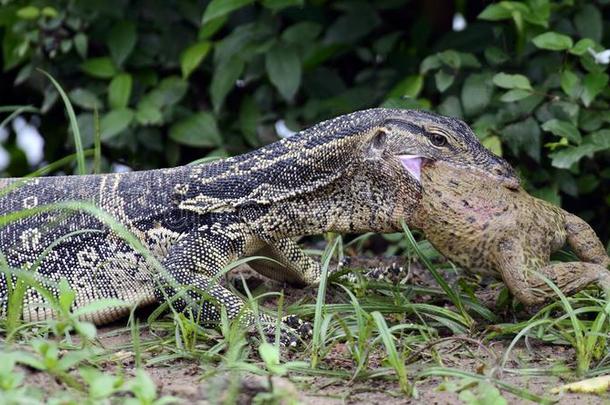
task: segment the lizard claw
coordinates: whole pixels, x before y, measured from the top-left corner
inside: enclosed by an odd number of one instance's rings
[[[296,348],[299,344],[299,339],[296,333],[292,330],[282,329],[279,335],[279,342],[280,346],[286,348]],[[263,329],[263,333],[267,342],[271,343],[275,343],[276,334],[276,330],[275,326],[269,326]]]
[[[391,282],[398,282],[406,276],[404,267],[399,265],[395,261],[391,265],[387,266],[379,267],[375,268],[365,274],[367,277],[373,280],[383,280]]]
[[[282,318],[282,325],[279,337],[279,342],[282,347],[295,348],[301,345],[303,341],[309,341],[314,332],[311,323],[303,321],[295,315],[289,315]],[[276,335],[276,326],[270,324],[263,328],[263,333],[265,336],[267,341],[271,343],[275,341]]]
[[[289,315],[282,318],[283,323],[285,324],[296,332],[300,338],[304,340],[308,340],[312,337],[313,333],[313,327],[310,322],[305,322],[295,315]]]

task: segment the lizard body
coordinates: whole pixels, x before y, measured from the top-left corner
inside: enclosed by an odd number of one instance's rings
[[[6,179],[0,181],[0,215],[66,201],[85,201],[95,204],[130,230],[153,254],[178,284],[206,291],[217,303],[202,303],[201,320],[219,319],[218,304],[226,307],[230,318],[242,317],[250,325],[254,319],[238,297],[212,281],[226,265],[243,256],[261,254],[276,259],[281,265],[258,262],[250,263],[254,269],[272,278],[297,284],[317,283],[320,273],[319,264],[304,255],[292,238],[331,231],[345,233],[398,231],[402,220],[408,222],[421,196],[420,171],[422,159],[446,161],[475,170],[510,187],[517,187],[519,181],[508,164],[482,147],[468,126],[459,120],[418,111],[386,109],[370,109],[338,117],[318,124],[293,136],[245,154],[207,164],[129,173],[36,178],[24,180]],[[5,224],[0,229],[0,249],[10,267],[33,271],[56,282],[65,277],[77,294],[76,308],[100,298],[120,298],[131,306],[163,301],[176,292],[173,288],[161,286],[158,274],[137,251],[90,213],[54,210],[37,213]],[[31,321],[46,319],[54,315],[35,288],[28,288],[22,318]],[[86,318],[98,324],[115,320],[130,311],[126,306],[92,313]],[[0,309],[7,310],[7,275],[0,275]],[[188,308],[185,300],[179,299],[173,303],[180,310]],[[189,288],[189,297],[200,301],[202,294]],[[274,322],[262,314],[262,321]]]

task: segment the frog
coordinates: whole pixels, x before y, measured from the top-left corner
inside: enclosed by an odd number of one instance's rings
[[[544,278],[550,280],[566,295],[571,295],[596,282],[605,292],[606,296],[610,298],[610,259],[602,243],[590,225],[579,217],[566,211],[558,206],[530,195],[521,185],[509,187],[489,179],[479,172],[439,161],[425,161],[422,165],[420,176],[422,195],[410,225],[421,230],[429,242],[445,257],[470,272],[483,275],[490,275],[503,281],[513,297],[527,307],[536,307],[550,300],[556,294]],[[551,262],[551,254],[568,245],[580,261]]]

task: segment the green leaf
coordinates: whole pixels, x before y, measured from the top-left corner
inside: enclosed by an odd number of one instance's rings
[[[481,64],[475,56],[471,53],[459,52],[460,66],[462,68],[480,68]]]
[[[89,383],[89,391],[88,393],[91,398],[106,398],[111,395],[119,389],[121,384],[121,378],[118,376],[102,373],[98,370],[81,367],[79,371],[84,380]]]
[[[103,105],[101,101],[96,94],[86,89],[82,88],[77,88],[70,91],[69,96],[73,103],[84,109],[92,110],[95,109],[101,109]]]
[[[90,340],[95,338],[97,330],[94,324],[88,322],[78,321],[80,322],[76,322],[75,326],[74,326],[77,333],[85,337],[85,338]],[[67,357],[65,357],[61,359],[63,360]]]
[[[173,397],[166,397],[156,400],[157,394],[157,389],[154,382],[148,374],[143,369],[137,369],[135,378],[130,382],[129,387],[138,400],[137,403],[144,404],[153,404],[162,405],[176,402]]]
[[[100,57],[98,58],[92,58],[84,61],[80,66],[83,71],[93,77],[97,78],[106,79],[114,77],[117,73],[117,69],[111,59],[107,57]]]
[[[492,80],[495,85],[502,88],[511,89],[533,90],[529,80],[527,77],[520,74],[507,74],[502,72],[495,75]]]
[[[447,73],[442,70],[439,70],[435,75],[435,81],[437,89],[441,92],[443,92],[449,88],[452,84],[454,82],[455,76],[451,75]]]
[[[525,6],[525,9],[529,8],[529,10],[524,12],[524,19],[531,24],[538,25],[548,29],[551,12],[551,5],[549,0],[535,0],[533,1],[528,1],[526,5],[519,3],[515,3],[517,4]]]
[[[264,7],[270,9],[274,11],[278,11],[284,8],[297,6],[301,8],[304,4],[304,0],[263,0],[262,2]]]
[[[501,5],[503,4],[501,3],[497,4],[490,4],[476,17],[482,20],[492,21],[496,21],[508,19],[512,18],[512,12]]]
[[[409,109],[428,110],[432,110],[432,107],[430,101],[425,99],[401,98],[388,98],[378,106],[384,108]]]
[[[587,142],[588,142],[596,146],[600,150],[610,149],[610,129],[603,129],[590,134],[587,138]]]
[[[285,29],[281,36],[282,41],[289,44],[309,45],[319,36],[322,30],[322,25],[308,21],[304,21],[295,24]]]
[[[493,92],[493,87],[490,80],[490,75],[485,73],[480,74],[471,74],[464,82],[461,93],[461,100],[464,113],[467,116],[472,116],[480,113],[487,107],[491,100]]]
[[[554,32],[550,31],[539,35],[533,38],[532,41],[538,48],[542,49],[559,51],[568,49],[572,48],[573,44],[572,39],[568,36]]]
[[[272,374],[279,375],[283,375],[287,373],[288,369],[284,366],[280,364],[280,352],[278,347],[267,342],[263,342],[259,347],[259,353],[264,362],[266,367]]]
[[[208,5],[204,13],[202,21],[204,25],[208,22],[216,18],[225,16],[226,15],[253,2],[253,0],[212,0]]]
[[[509,56],[501,49],[494,46],[485,48],[484,53],[485,57],[491,65],[499,65],[509,60]]]
[[[577,96],[580,90],[580,80],[578,76],[570,70],[565,69],[561,74],[560,84],[563,91],[569,96],[573,98]]]
[[[132,88],[132,76],[127,73],[122,73],[114,77],[109,86],[108,93],[108,100],[109,106],[113,109],[120,109],[124,108],[128,106],[131,94]]]
[[[221,136],[214,115],[208,112],[198,112],[187,117],[177,122],[171,126],[169,133],[170,138],[176,142],[185,145],[196,147],[207,147],[205,148],[220,146],[222,142]]]
[[[41,13],[44,17],[55,18],[58,16],[58,13],[56,9],[52,7],[48,6],[47,6],[42,9]]]
[[[518,89],[512,89],[503,94],[500,98],[501,101],[506,102],[513,102],[521,100],[528,97],[532,95],[532,92],[528,90]]]
[[[211,48],[211,42],[207,41],[201,41],[190,46],[183,51],[180,57],[182,76],[184,79],[188,78],[193,71],[199,66],[209,52]]]
[[[489,150],[493,153],[499,156],[503,156],[502,146],[500,138],[497,136],[489,136],[481,141],[482,144]]]
[[[590,156],[597,150],[594,146],[589,144],[586,144],[575,147],[569,147],[553,153],[549,154],[552,160],[551,162],[552,166],[563,169],[569,169],[573,165],[579,161],[586,156]]]
[[[161,124],[163,120],[163,116],[160,109],[152,103],[146,102],[139,102],[137,108],[135,118],[138,123],[142,125],[157,125]]]
[[[28,6],[20,8],[16,13],[16,14],[19,18],[29,20],[37,19],[40,15],[40,10],[38,7],[34,6]]]
[[[100,121],[100,138],[104,141],[111,139],[127,128],[134,118],[134,113],[131,109],[126,109],[112,110],[103,116]]]
[[[257,130],[258,124],[261,118],[261,112],[260,108],[253,98],[248,96],[243,99],[239,113],[239,125],[245,139],[250,146],[256,147],[261,146],[257,136]]]
[[[61,308],[66,312],[70,311],[72,305],[76,297],[76,293],[69,285],[66,279],[62,278],[59,284],[59,303]]]
[[[135,47],[137,38],[136,27],[131,21],[124,21],[118,23],[113,26],[108,34],[107,43],[112,58],[118,66],[122,66],[123,62],[127,59]]]
[[[592,4],[584,4],[580,7],[580,11],[574,16],[574,24],[581,37],[585,38],[589,38],[597,42],[600,42],[602,38],[603,26],[602,16],[598,8]]]
[[[420,66],[420,73],[425,75],[428,71],[437,69],[441,66],[441,62],[438,56],[439,55],[432,55],[427,57],[425,57]]]
[[[268,77],[273,84],[287,101],[291,101],[294,97],[299,87],[301,80],[301,64],[298,53],[294,47],[277,44],[266,54],[265,63]]]
[[[481,381],[475,385],[476,389],[464,389],[459,394],[459,399],[466,405],[506,405],[507,401],[501,394],[497,388],[488,382]]]
[[[87,57],[88,45],[88,39],[87,35],[81,32],[79,32],[74,36],[73,40],[75,48],[79,56],[84,59]]]
[[[393,87],[386,97],[389,98],[401,97],[405,97],[416,98],[419,94],[423,88],[424,80],[422,75],[410,75],[405,78]]]
[[[601,130],[584,137],[582,142],[579,146],[573,147],[571,146],[548,155],[552,158],[552,164],[554,167],[567,169],[573,167],[571,166],[580,161],[584,156],[592,157],[594,153],[610,149],[610,130]]]
[[[518,156],[520,151],[524,151],[531,157],[538,162],[540,161],[541,137],[541,131],[538,123],[534,118],[530,117],[525,120],[508,125],[501,130],[501,136],[506,146],[509,147],[513,155]]]
[[[207,39],[211,37],[219,30],[223,27],[228,19],[228,15],[214,19],[201,26],[197,38],[201,40]]]
[[[581,96],[584,105],[588,107],[600,92],[605,88],[608,83],[609,78],[607,74],[603,73],[589,73],[584,77],[583,82],[583,92]]]
[[[569,51],[569,53],[576,55],[581,56],[587,53],[589,48],[595,48],[596,45],[594,41],[588,38],[586,38],[579,40]]]
[[[552,119],[547,121],[542,125],[542,129],[548,132],[550,132],[557,136],[564,137],[570,141],[576,144],[580,144],[582,139],[581,135],[578,129],[571,123],[566,121],[562,121],[557,119]]]
[[[225,63],[218,65],[215,70],[212,78],[212,82],[210,88],[210,94],[215,113],[219,111],[228,93],[234,86],[236,81],[242,73],[244,66],[244,62],[240,59],[232,59]]]
[[[449,96],[436,108],[440,114],[458,118],[463,118],[463,114],[461,105],[459,99],[455,96]]]
[[[454,69],[460,69],[462,60],[459,52],[452,50],[447,50],[438,54],[440,60],[446,65]]]
[[[370,2],[360,2],[357,6],[342,14],[327,28],[323,41],[326,44],[355,44],[360,40],[370,33],[381,24],[381,20],[377,12]]]
[[[158,92],[162,99],[161,106],[166,106],[173,105],[181,101],[188,89],[188,83],[179,77],[177,76],[170,76],[165,78],[161,81],[157,87]]]

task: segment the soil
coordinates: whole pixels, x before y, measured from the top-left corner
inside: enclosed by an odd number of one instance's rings
[[[409,377],[416,389],[416,396],[410,399],[400,392],[397,382],[388,380],[370,378],[351,382],[337,378],[292,375],[288,378],[274,377],[271,381],[276,392],[280,391],[304,404],[425,404],[429,405],[462,403],[456,393],[442,390],[443,381],[459,381],[454,378],[428,377],[417,380],[413,378],[420,370],[439,365],[439,357],[443,366],[486,375],[498,367],[510,341],[501,340],[478,344],[475,340],[447,339],[435,347],[436,358],[429,351],[425,351],[408,366]],[[217,403],[225,397],[231,383],[236,384],[239,390],[238,403],[251,403],[254,396],[269,391],[269,380],[265,377],[244,373],[239,374],[215,373],[210,377],[211,370],[199,361],[181,360],[145,365],[145,369],[157,385],[161,395],[169,395],[179,398],[181,403]],[[510,370],[534,369],[545,370],[562,363],[570,365],[574,362],[574,351],[566,346],[549,345],[538,341],[522,340],[513,350],[502,372],[496,371],[493,375],[498,380],[556,400],[561,404],[610,404],[609,392],[600,396],[568,393],[552,396],[550,390],[565,383],[560,376],[542,376],[518,374]],[[103,370],[114,371],[119,365],[127,376],[135,375],[135,355],[128,350],[122,351],[121,347],[130,347],[131,335],[122,322],[98,328],[99,341],[104,348],[117,348],[113,360],[103,365]],[[316,288],[294,289],[261,279],[257,274],[243,268],[237,271],[247,279],[252,288],[263,282],[271,292],[283,287],[287,301],[293,302],[307,296],[315,298]],[[323,360],[323,365],[346,371],[354,371],[354,365],[344,344],[336,344]],[[64,389],[55,379],[47,374],[27,369],[26,382],[50,392]],[[418,268],[410,275],[413,282],[422,285],[435,283],[426,272]],[[494,302],[499,290],[487,288],[477,292],[482,301]],[[510,404],[532,403],[505,392],[501,392]],[[369,365],[382,365],[383,353],[373,353]],[[142,328],[141,343],[155,338],[147,328]],[[287,359],[298,358],[298,353],[284,353]],[[370,266],[369,262],[363,261],[362,266]],[[328,295],[327,300],[332,302],[333,297]]]

